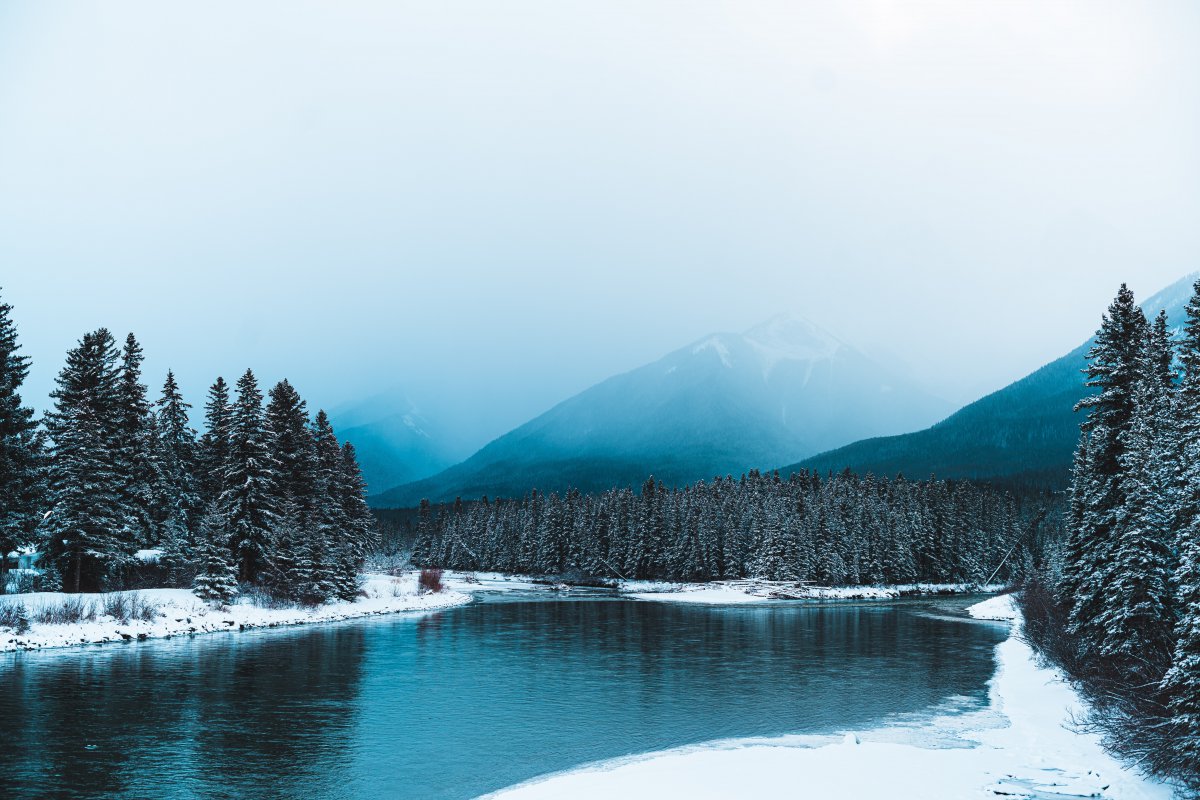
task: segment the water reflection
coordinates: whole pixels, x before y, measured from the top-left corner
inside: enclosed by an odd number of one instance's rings
[[[0,657],[0,769],[18,797],[388,797],[465,798],[579,763],[718,738],[870,727],[889,714],[920,711],[955,695],[982,700],[1002,629],[925,616],[913,604],[715,609],[610,600],[482,603],[431,615],[327,627]]]

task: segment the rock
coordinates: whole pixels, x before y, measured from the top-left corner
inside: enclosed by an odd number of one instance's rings
[[[134,638],[131,634],[123,632],[118,632],[122,639],[126,641],[130,641]]]
[[[142,633],[138,633],[137,638],[140,641],[144,641],[148,639],[149,635],[144,632],[140,632]]]

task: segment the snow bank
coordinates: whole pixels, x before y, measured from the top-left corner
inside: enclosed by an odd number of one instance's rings
[[[27,633],[18,634],[10,629],[0,629],[0,652],[71,646],[85,644],[160,638],[182,635],[330,622],[391,613],[440,609],[469,602],[471,595],[451,590],[435,594],[418,594],[416,573],[401,576],[367,575],[364,586],[365,596],[350,602],[335,602],[316,607],[263,608],[245,600],[223,608],[214,608],[185,589],[154,589],[122,593],[148,607],[147,619],[132,619],[122,622],[102,612],[109,595],[84,595],[61,593],[30,593],[0,597],[0,605],[23,603],[32,618],[46,606],[57,607],[69,600],[78,600],[97,612],[94,618],[66,624],[33,624]]]
[[[967,612],[974,618],[984,620],[1015,621],[1020,619],[1020,613],[1015,604],[1014,594],[1005,594],[993,597],[968,607]]]
[[[624,596],[634,599],[661,602],[690,603],[715,605],[759,603],[782,599],[840,600],[864,599],[894,599],[904,596],[979,593],[999,591],[1003,586],[980,586],[972,584],[905,584],[889,586],[855,586],[827,587],[798,585],[792,582],[745,580],[704,583],[678,583],[654,581],[622,581],[618,588]]]
[[[1142,778],[1104,752],[1096,735],[1077,733],[1070,728],[1071,718],[1083,710],[1079,699],[1056,671],[1039,666],[1032,650],[1018,638],[1020,623],[1009,595],[972,606],[972,615],[990,619],[1008,609],[1014,633],[996,648],[998,670],[990,682],[988,713],[936,718],[910,730],[908,740],[917,742],[929,728],[950,732],[953,746],[942,749],[913,745],[894,727],[827,737],[792,737],[719,742],[598,764],[507,789],[490,797],[517,800],[570,797],[574,800],[619,797],[626,800],[675,796],[696,799],[762,796],[864,798],[887,798],[891,800],[962,800],[972,798],[1096,797],[1117,800],[1167,800],[1173,794],[1168,786]]]

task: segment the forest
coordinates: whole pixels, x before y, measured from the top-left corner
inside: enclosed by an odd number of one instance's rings
[[[1200,285],[1197,281],[1181,332],[1170,330],[1165,313],[1150,321],[1124,285],[1104,316],[1086,365],[1087,385],[1092,392],[1075,406],[1083,413],[1065,522],[1067,537],[1029,577],[1022,597],[1029,635],[1040,649],[1077,681],[1096,710],[1092,722],[1118,751],[1164,775],[1182,778],[1200,790]]]
[[[844,473],[823,477],[803,471],[788,478],[752,471],[738,479],[727,477],[672,490],[650,478],[636,494],[630,487],[594,495],[533,493],[520,500],[457,503],[436,514],[426,502],[418,515],[413,560],[418,564],[468,570],[489,570],[586,577],[702,581],[750,577],[831,585],[896,584],[919,582],[979,583],[1010,580],[1022,573],[1049,540],[1058,536],[1055,497],[1036,493],[1023,498],[985,486],[962,481],[888,479]]]
[[[200,436],[190,423],[190,404],[183,399],[173,373],[167,373],[159,398],[152,400],[142,378],[143,350],[132,333],[120,347],[107,328],[89,332],[68,353],[52,395],[53,407],[41,421],[21,402],[20,389],[30,369],[29,359],[22,355],[9,304],[0,306],[0,555],[14,550],[39,553],[36,575],[24,574],[25,590],[91,592],[130,588],[153,560],[158,586],[191,587],[204,599],[228,602],[239,590],[260,591],[276,599],[312,604],[357,596],[359,573],[376,532],[353,447],[339,442],[324,410],[311,419],[305,402],[286,379],[271,387],[265,402],[253,371],[247,370],[233,389],[220,377],[211,385],[204,408],[204,433]],[[6,584],[7,559],[0,559],[0,592]]]

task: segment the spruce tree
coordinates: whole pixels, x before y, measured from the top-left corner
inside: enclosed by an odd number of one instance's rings
[[[262,406],[262,396],[252,371],[248,370],[237,383],[237,400],[232,412],[230,459],[226,469],[220,505],[238,567],[239,580],[251,583],[257,582],[270,563],[272,548],[272,533],[276,516],[275,464],[272,459]]]
[[[1074,588],[1068,625],[1086,651],[1097,647],[1104,638],[1100,620],[1106,608],[1105,588],[1112,576],[1115,536],[1119,518],[1126,503],[1127,485],[1122,473],[1128,431],[1132,423],[1147,326],[1145,316],[1134,301],[1133,293],[1123,284],[1109,308],[1088,354],[1087,386],[1099,391],[1076,404],[1076,410],[1085,410],[1089,413],[1080,428],[1087,437],[1088,466],[1086,470],[1085,505],[1079,527],[1072,532],[1071,550],[1079,555],[1079,561],[1068,565],[1068,583]]]
[[[130,563],[138,544],[129,534],[130,511],[125,504],[128,481],[117,471],[123,439],[118,353],[112,335],[105,329],[86,334],[67,356],[67,362],[57,379],[54,410],[47,416],[47,427],[54,446],[49,471],[49,512],[43,522],[45,558],[64,576],[65,588],[70,591],[96,591],[119,582],[125,567]]]
[[[219,376],[210,388],[205,406],[205,419],[206,431],[200,439],[197,456],[197,468],[200,493],[206,501],[218,500],[224,491],[226,474],[229,468],[232,448],[232,411],[229,388],[224,379]]]
[[[237,594],[237,584],[236,573],[230,550],[229,538],[225,528],[225,518],[214,503],[209,503],[198,524],[196,561],[198,570],[193,583],[193,592],[202,599],[217,603],[229,603]]]
[[[1143,680],[1157,680],[1169,664],[1173,618],[1171,576],[1173,569],[1170,535],[1172,489],[1174,485],[1171,457],[1175,451],[1171,412],[1174,387],[1173,353],[1165,313],[1160,313],[1144,342],[1134,400],[1134,413],[1128,429],[1122,432],[1123,451],[1120,457],[1124,503],[1116,513],[1111,550],[1110,579],[1104,583],[1104,606],[1097,623],[1103,634],[1098,653],[1122,673]]]
[[[42,441],[33,418],[33,410],[24,406],[19,392],[29,372],[30,362],[28,357],[19,354],[20,347],[15,324],[11,318],[12,305],[0,302],[0,594],[6,585],[7,554],[14,549],[31,543],[37,522],[39,496],[43,488],[41,466]]]
[[[1183,371],[1175,408],[1177,480],[1176,508],[1173,524],[1178,565],[1175,576],[1177,620],[1175,625],[1172,664],[1162,683],[1163,695],[1168,698],[1174,747],[1186,770],[1200,775],[1200,281],[1196,282],[1193,295],[1186,308],[1187,315],[1180,355]]]
[[[133,333],[128,333],[121,354],[118,408],[119,420],[115,467],[123,482],[121,504],[127,519],[128,536],[140,547],[152,547],[160,537],[160,528],[156,526],[154,507],[158,465],[156,459],[157,450],[150,419],[151,415],[146,386],[141,381],[141,367],[144,360],[143,350]]]
[[[163,387],[161,398],[155,403],[156,415],[154,420],[158,443],[156,450],[159,467],[159,500],[156,504],[156,522],[160,532],[160,546],[171,567],[172,586],[189,579],[181,565],[189,560],[188,553],[202,507],[195,474],[197,461],[195,431],[189,426],[188,411],[189,405],[183,400],[173,374],[169,371]]]

